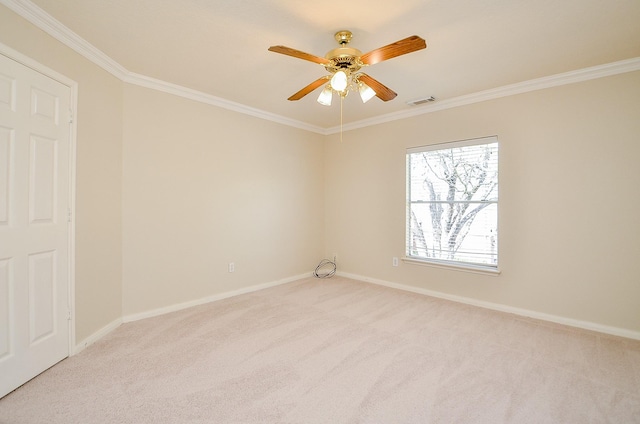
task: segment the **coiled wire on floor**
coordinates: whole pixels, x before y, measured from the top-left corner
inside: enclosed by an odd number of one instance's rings
[[[333,276],[336,272],[336,263],[331,261],[327,259],[323,259],[316,268],[313,275],[317,278],[329,278]]]

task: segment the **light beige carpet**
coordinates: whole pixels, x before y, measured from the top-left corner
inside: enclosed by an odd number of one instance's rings
[[[640,342],[560,326],[336,277],[324,281],[312,278],[122,326],[81,353],[66,360],[0,400],[0,422],[4,424],[179,423],[494,423],[640,423]]]

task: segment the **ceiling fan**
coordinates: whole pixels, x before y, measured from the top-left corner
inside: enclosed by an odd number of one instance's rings
[[[375,96],[386,102],[393,99],[397,96],[395,92],[372,77],[360,71],[363,67],[371,65],[402,55],[426,48],[425,40],[415,35],[406,38],[363,54],[360,50],[347,46],[352,37],[352,33],[346,30],[335,33],[335,39],[341,46],[328,52],[324,57],[320,57],[284,46],[272,46],[267,50],[313,62],[322,65],[329,73],[306,86],[287,99],[291,101],[299,100],[319,87],[324,86],[323,90],[318,98],[318,102],[324,105],[331,106],[332,92],[336,91],[343,99],[350,90],[358,90],[363,102],[366,102]]]

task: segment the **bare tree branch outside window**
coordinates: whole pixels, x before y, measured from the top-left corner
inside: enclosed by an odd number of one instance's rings
[[[497,212],[498,190],[498,143],[492,143],[425,151],[408,154],[409,188],[407,254],[414,257],[492,265],[497,265]]]

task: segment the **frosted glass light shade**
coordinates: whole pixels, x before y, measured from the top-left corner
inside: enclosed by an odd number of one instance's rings
[[[370,87],[364,83],[360,82],[359,85],[359,93],[363,103],[365,103],[375,96],[376,92]]]
[[[332,90],[331,88],[328,84],[320,94],[317,100],[318,102],[319,103],[326,106],[330,106],[332,101]]]
[[[348,84],[347,77],[346,73],[343,71],[337,71],[333,76],[330,83],[332,88],[337,91],[340,92],[344,91]]]

